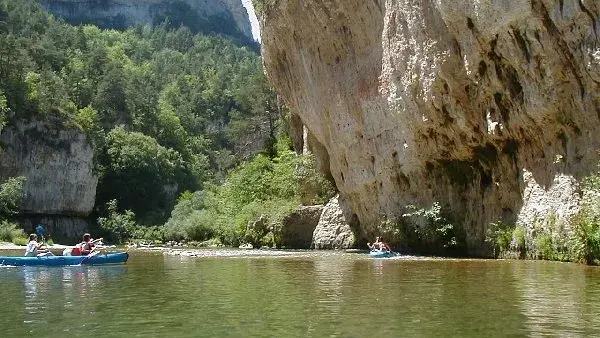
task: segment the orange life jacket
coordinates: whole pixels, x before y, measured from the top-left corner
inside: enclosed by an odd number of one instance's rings
[[[82,255],[82,252],[80,244],[78,244],[72,249],[71,254],[73,256],[78,256]]]

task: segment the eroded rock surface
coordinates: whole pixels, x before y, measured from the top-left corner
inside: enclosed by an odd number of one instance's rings
[[[32,122],[3,130],[0,136],[0,183],[9,177],[24,176],[28,179],[24,187],[24,199],[21,206],[23,214],[39,217],[52,216],[66,216],[87,217],[94,207],[98,178],[93,169],[93,149],[82,131],[74,129],[60,129],[43,122]],[[49,222],[59,224],[66,222],[72,224],[63,229],[65,234],[80,231],[83,226],[80,221],[69,222],[70,221]]]
[[[282,246],[287,248],[302,249],[309,249],[311,245],[314,230],[319,222],[323,209],[323,205],[316,205],[314,206],[303,206],[299,207],[282,220]]]
[[[463,228],[468,251],[473,254],[485,254],[484,236],[489,223],[501,220],[508,223],[530,219],[534,211],[555,209],[578,194],[577,182],[596,168],[600,143],[600,90],[600,2],[593,0],[469,0],[444,1],[422,0],[314,0],[306,1],[280,0],[261,17],[263,56],[268,75],[291,109],[296,112],[326,151],[319,157],[325,157],[340,192],[359,219],[365,236],[373,236],[382,220],[398,218],[409,204],[427,206],[438,200],[450,212],[454,222]],[[565,189],[552,188],[559,180]],[[556,216],[567,217],[566,212]]]

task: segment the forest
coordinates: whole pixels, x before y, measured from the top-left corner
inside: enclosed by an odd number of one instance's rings
[[[94,167],[99,177],[95,211],[91,218],[105,236],[116,242],[140,239],[163,241],[172,239],[194,241],[214,240],[228,244],[237,244],[244,239],[246,223],[261,214],[279,215],[301,203],[319,203],[333,194],[333,185],[315,172],[313,159],[294,153],[286,136],[286,109],[279,103],[263,72],[260,56],[253,47],[240,44],[226,35],[196,33],[186,26],[175,27],[167,20],[154,26],[137,26],[124,30],[102,29],[92,25],[71,25],[49,14],[34,0],[0,0],[0,128],[8,128],[24,121],[46,121],[59,128],[79,128],[86,133],[94,149]],[[306,195],[299,186],[315,187]],[[282,216],[273,216],[274,224]]]

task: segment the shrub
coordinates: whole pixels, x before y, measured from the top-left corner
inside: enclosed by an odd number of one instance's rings
[[[276,6],[277,2],[277,0],[252,0],[252,3],[257,15],[261,16],[266,14]]]
[[[0,241],[11,242],[18,245],[22,245],[22,243],[27,244],[28,240],[27,234],[17,225],[8,221],[0,221]]]
[[[28,244],[29,240],[29,238],[27,237],[15,237],[12,239],[12,243],[16,245],[22,246],[26,246]]]
[[[592,207],[587,203],[573,221],[574,231],[574,235],[570,242],[570,250],[573,260],[583,262],[590,264],[598,264],[600,257],[600,219],[598,211],[591,208]]]
[[[515,249],[519,251],[522,255],[525,254],[526,250],[526,230],[524,226],[516,226],[513,231],[512,234],[513,243],[515,244]]]
[[[487,229],[485,242],[489,243],[493,249],[493,255],[496,257],[501,257],[510,250],[516,228],[511,227],[500,221],[489,224],[488,229]]]
[[[418,208],[412,205],[407,206],[409,212],[402,215],[402,222],[396,222],[398,232],[396,236],[405,239],[409,245],[419,247],[424,251],[432,253],[447,253],[458,248],[458,243],[453,224],[446,219],[443,215],[441,206],[438,202],[434,202],[430,207],[416,209]]]
[[[10,178],[7,181],[0,185],[0,220],[9,218],[18,213],[22,197],[23,191],[23,186],[26,181],[26,177],[16,177]]]
[[[166,232],[164,226],[146,226],[138,225],[133,228],[130,240],[137,242],[143,242],[155,244],[163,244],[166,240]]]
[[[554,251],[552,238],[549,233],[544,232],[540,234],[535,238],[536,254],[537,258],[550,260],[555,259],[556,256]]]
[[[111,200],[106,204],[108,217],[98,217],[98,223],[107,241],[118,243],[122,243],[132,237],[133,233],[136,228],[135,215],[131,210],[125,210],[122,214],[118,210],[117,200]]]
[[[300,199],[303,205],[321,204],[326,202],[332,198],[336,193],[335,187],[333,185],[324,175],[317,170],[315,162],[315,156],[311,154],[300,156],[294,172],[294,177],[300,190],[299,191]]]
[[[235,169],[227,177],[221,186],[207,186],[204,191],[183,195],[173,211],[169,220],[166,224],[167,238],[176,240],[199,241],[216,238],[226,245],[236,246],[245,241],[257,246],[265,245],[278,247],[281,242],[281,220],[301,203],[301,199],[311,203],[321,203],[331,196],[333,191],[332,185],[314,168],[314,158],[298,155],[289,149],[289,139],[281,138],[276,145],[277,155],[273,158],[263,155],[259,155]],[[248,228],[248,224],[262,216],[269,221],[261,232]]]

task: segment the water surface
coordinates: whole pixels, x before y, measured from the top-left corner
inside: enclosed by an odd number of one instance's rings
[[[107,266],[81,266],[54,268],[34,267],[0,267],[0,326],[3,337],[63,337],[67,336],[114,337],[329,337],[401,336],[422,337],[447,336],[459,337],[552,336],[600,336],[600,269],[572,264],[526,261],[438,260],[406,259],[371,259],[362,254],[320,253],[296,253],[282,257],[216,257],[196,258],[164,256],[160,254],[133,253],[127,265]]]

